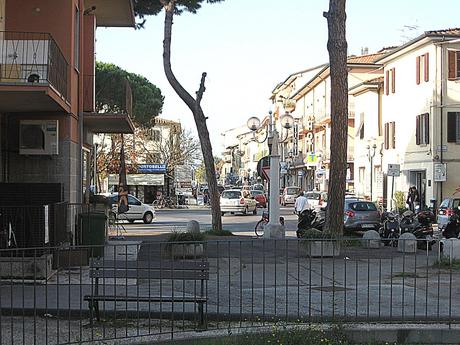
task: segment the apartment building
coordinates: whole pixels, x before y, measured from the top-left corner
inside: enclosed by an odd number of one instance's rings
[[[135,19],[131,0],[39,0],[0,0],[0,180],[10,193],[31,190],[17,187],[26,185],[35,188],[37,204],[60,201],[81,202],[85,185],[89,184],[86,169],[90,160],[93,133],[105,132],[114,133],[132,133],[133,127],[128,114],[95,114],[94,78],[95,74],[95,27],[134,27]],[[27,195],[22,195],[22,202],[28,204]],[[48,197],[51,188],[54,192]]]
[[[429,205],[433,199],[439,203],[445,197],[457,194],[460,189],[460,176],[457,172],[460,167],[460,49],[460,29],[449,29],[445,30],[428,31],[394,50],[377,62],[383,65],[384,78],[382,102],[383,172],[388,174],[388,164],[400,164],[400,177],[395,177],[394,186],[390,178],[383,192],[391,199],[391,189],[406,192],[410,186],[416,186],[424,204]]]

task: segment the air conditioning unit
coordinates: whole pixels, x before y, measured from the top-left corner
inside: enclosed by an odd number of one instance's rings
[[[22,155],[58,155],[58,135],[59,131],[58,124],[58,120],[20,120],[19,133],[19,153]]]

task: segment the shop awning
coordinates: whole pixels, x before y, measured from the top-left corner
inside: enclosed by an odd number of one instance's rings
[[[160,186],[164,186],[164,174],[127,174],[127,184],[130,186],[139,185]],[[110,174],[108,180],[109,185],[118,185],[119,179],[119,174]]]

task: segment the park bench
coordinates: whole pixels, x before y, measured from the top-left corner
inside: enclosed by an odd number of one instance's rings
[[[88,302],[90,315],[91,324],[93,320],[93,310],[98,321],[100,321],[99,302],[150,302],[193,303],[197,304],[198,328],[202,330],[205,326],[204,313],[204,305],[207,301],[205,294],[205,283],[209,278],[209,263],[203,260],[197,261],[136,261],[108,260],[101,258],[93,258],[90,263],[90,277],[93,278],[91,295],[85,295],[84,300]],[[199,282],[199,286],[195,286],[195,292],[193,296],[185,295],[185,290],[182,294],[176,292],[172,289],[172,294],[168,296],[159,295],[153,296],[139,296],[138,289],[136,294],[129,294],[127,285],[124,294],[106,294],[100,290],[106,291],[103,285],[105,283],[100,284],[100,279],[148,279],[176,281],[190,281]],[[116,280],[114,284],[116,287]]]

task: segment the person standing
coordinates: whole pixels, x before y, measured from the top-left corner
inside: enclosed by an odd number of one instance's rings
[[[412,200],[415,214],[416,212],[417,214],[420,210],[420,204],[421,206],[420,199],[420,195],[416,187],[414,186],[412,186]]]
[[[408,192],[406,200],[406,204],[407,204],[410,211],[414,212],[413,196],[412,193],[412,187],[410,187]]]
[[[310,204],[308,202],[307,198],[305,197],[303,192],[302,191],[296,199],[294,206],[294,213],[295,213],[299,216],[302,212],[303,211],[311,208]]]

